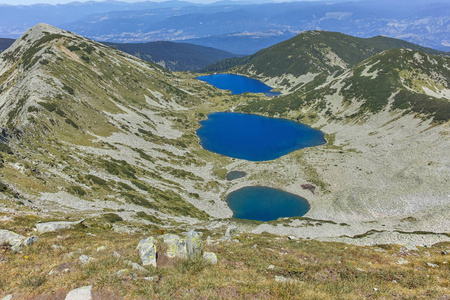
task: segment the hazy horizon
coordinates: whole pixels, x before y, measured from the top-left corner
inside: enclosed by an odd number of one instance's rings
[[[112,1],[132,3],[143,2],[162,2],[173,1],[171,0],[99,0],[75,0],[77,1],[71,0],[0,0],[0,5],[22,5],[45,4],[49,4],[53,5],[60,4],[66,4],[76,2],[99,2]],[[256,3],[283,2],[314,2],[325,1],[323,0],[231,0],[235,2]],[[182,1],[189,2],[193,3],[206,4],[217,2],[222,0],[179,0]],[[341,2],[344,0],[331,1],[334,2]],[[359,1],[361,0],[350,0],[352,2]]]

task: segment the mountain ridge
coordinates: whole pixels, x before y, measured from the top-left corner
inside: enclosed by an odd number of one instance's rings
[[[154,42],[130,44],[120,43],[113,43],[105,42],[104,44],[140,58],[160,65],[171,71],[195,71],[205,67],[214,62],[231,57],[236,57],[237,55],[232,53],[210,47],[206,47],[198,45],[185,43],[176,43],[168,41],[158,41]]]

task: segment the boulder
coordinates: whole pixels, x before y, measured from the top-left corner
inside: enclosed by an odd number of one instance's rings
[[[38,232],[41,233],[51,232],[63,229],[70,228],[76,225],[80,224],[84,222],[84,219],[78,221],[72,222],[60,221],[62,222],[55,222],[37,223],[35,226]]]
[[[22,244],[25,239],[25,237],[19,234],[6,230],[0,230],[0,245],[4,245],[11,246],[11,249],[15,252],[20,252],[22,248]]]
[[[84,263],[82,264],[87,264],[94,261],[95,259],[86,255],[81,255],[79,258],[80,262]]]
[[[202,235],[204,234],[194,231],[196,230],[190,230],[186,235],[186,245],[188,257],[191,259],[195,259],[201,256],[202,248]]]
[[[237,227],[233,225],[231,225],[227,227],[225,234],[225,238],[231,239],[232,235],[233,234],[237,231]]]
[[[147,237],[149,238],[142,239],[139,243],[137,247],[138,252],[139,250],[139,255],[141,259],[144,266],[150,265],[154,267],[156,267],[156,246],[155,244],[156,240],[152,237]]]
[[[26,246],[31,246],[31,245],[40,241],[40,238],[37,236],[32,236],[27,238],[23,241],[23,245]]]
[[[186,240],[181,238],[177,235],[171,234],[166,234],[163,236],[163,240],[167,247],[167,257],[172,258],[176,257],[186,259],[187,255]]]
[[[66,295],[65,300],[92,300],[92,293],[91,295],[92,286],[84,286],[79,288],[78,288],[71,291]]]
[[[204,261],[205,259],[208,263],[213,264],[217,264],[217,257],[215,253],[213,252],[204,252],[203,255]]]

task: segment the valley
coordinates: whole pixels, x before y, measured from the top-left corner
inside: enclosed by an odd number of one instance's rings
[[[262,94],[230,95],[196,79],[196,73],[172,73],[91,41],[41,23],[26,33],[24,37],[2,55],[2,136],[14,154],[3,153],[2,182],[8,189],[2,196],[4,214],[19,210],[44,217],[62,213],[71,217],[97,218],[106,212],[114,212],[125,220],[124,227],[194,225],[198,228],[214,226],[235,222],[248,232],[267,232],[309,238],[365,244],[388,243],[429,244],[448,240],[449,223],[446,217],[450,211],[448,191],[450,186],[448,114],[443,110],[443,120],[393,107],[398,91],[390,92],[386,106],[361,114],[364,104],[363,98],[342,96],[344,91],[351,91],[346,83],[355,73],[338,64],[323,82],[323,76],[312,76],[301,84],[311,71],[283,75],[292,77],[288,90],[282,77],[265,77],[264,73],[252,74],[288,94],[268,99]],[[299,120],[326,133],[327,145],[301,149],[271,161],[255,162],[225,157],[202,149],[195,132],[208,113],[228,110],[242,111]],[[279,188],[307,199],[312,208],[305,216],[324,226],[304,227],[310,219],[279,220],[267,223],[247,222],[229,219],[233,214],[224,201],[226,195],[242,187],[258,185]],[[412,51],[413,61],[442,59],[440,74],[428,69],[420,78],[429,82],[421,94],[442,95],[430,100],[447,105],[449,59]],[[361,78],[375,79],[380,71],[370,60],[360,64],[365,71]],[[244,171],[248,176],[228,182],[225,175],[231,171]],[[153,216],[150,222],[136,216],[140,211]],[[305,183],[315,185],[314,193],[301,187]],[[11,55],[21,55],[21,59],[8,60]],[[18,77],[22,68],[27,70],[25,77]],[[380,232],[352,239],[373,231]],[[383,52],[378,61],[391,52]],[[305,91],[308,84],[317,86]],[[408,83],[420,80],[410,77]],[[273,109],[282,104],[283,110]],[[248,68],[250,74],[258,69]]]

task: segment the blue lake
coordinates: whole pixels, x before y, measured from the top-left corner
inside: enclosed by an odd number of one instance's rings
[[[305,215],[309,210],[310,206],[306,199],[303,198],[296,195],[272,188],[260,186],[256,186],[252,187],[244,187],[229,194],[226,200],[228,205],[233,212],[233,218],[263,221],[268,221],[275,220],[281,217],[293,217]]]
[[[220,89],[226,90],[230,90],[232,94],[241,94],[246,92],[255,93],[266,93],[267,96],[274,96],[282,94],[278,92],[270,92],[273,88],[269,86],[258,80],[243,76],[232,74],[213,74],[215,75],[201,76],[196,78],[206,82]]]
[[[324,134],[320,131],[303,124],[290,120],[238,113],[221,112],[208,114],[208,119],[200,122],[201,126],[197,131],[201,145],[204,149],[227,156],[252,161],[263,161],[276,159],[293,151],[307,147],[317,146],[325,143]]]

